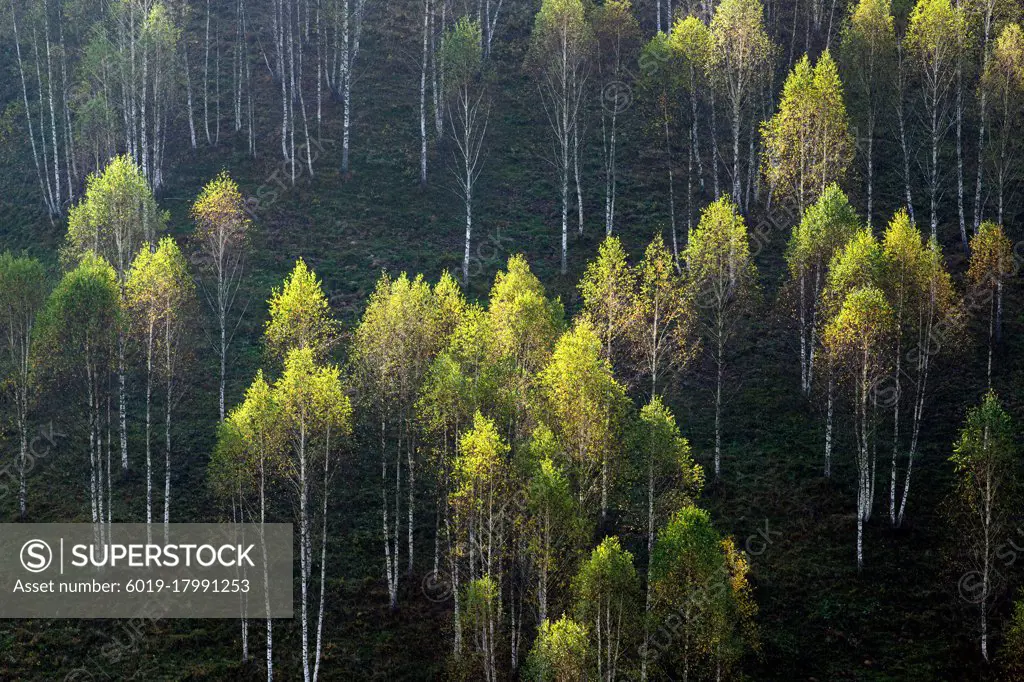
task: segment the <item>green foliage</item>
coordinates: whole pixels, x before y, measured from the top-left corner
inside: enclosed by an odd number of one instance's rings
[[[505,549],[499,525],[508,499],[510,475],[507,458],[510,448],[498,432],[494,421],[477,412],[474,416],[472,427],[460,436],[458,454],[452,471],[452,491],[449,496],[449,503],[453,511],[459,548],[455,552],[465,552],[467,547],[471,558],[471,577],[490,574],[498,568],[498,557]]]
[[[597,663],[591,663],[591,675],[599,679],[619,679],[618,671],[620,655],[624,652],[633,650],[641,629],[640,584],[631,553],[622,548],[617,536],[606,537],[593,551],[589,559],[583,563],[573,581],[573,590],[576,600],[575,609],[579,622],[592,623],[591,648]]]
[[[694,462],[689,441],[681,435],[674,416],[659,396],[655,397],[640,409],[638,428],[638,441],[645,473],[653,477],[653,481],[661,491],[656,497],[655,506],[659,516],[666,517],[697,499],[703,487],[705,479],[703,468]]]
[[[260,491],[260,486],[265,486],[285,473],[285,462],[282,457],[285,448],[283,422],[277,396],[260,369],[246,392],[244,402],[232,410],[218,428],[217,444],[208,467],[208,479],[212,481],[215,493],[222,498],[238,495],[247,496]]]
[[[168,216],[158,210],[153,194],[140,168],[126,154],[112,159],[102,172],[90,174],[87,180],[84,198],[69,211],[66,257],[74,261],[90,251],[103,257],[114,267],[120,281],[125,277],[131,261],[143,241],[155,241],[156,236],[165,230]]]
[[[1019,465],[1012,421],[994,392],[990,390],[984,397],[981,404],[970,409],[951,458],[957,478],[957,496],[967,518],[996,520],[993,515],[997,511],[1004,515],[1009,511],[1008,505],[1014,505],[1012,492],[1018,475]]]
[[[927,80],[927,87],[931,88],[942,87],[942,82],[951,77],[950,73],[961,49],[968,36],[968,27],[964,11],[947,0],[918,0],[909,16],[907,32],[904,40],[911,54],[917,61]]]
[[[567,582],[567,574],[575,564],[580,549],[585,539],[587,525],[581,515],[568,478],[557,462],[560,458],[559,447],[551,430],[542,425],[536,428],[526,449],[531,461],[531,471],[526,478],[526,497],[530,555],[542,583],[538,589],[538,600],[546,610],[551,595],[560,592]]]
[[[220,172],[216,177],[205,185],[191,207],[191,215],[196,224],[196,235],[206,252],[213,258],[231,248],[240,248],[246,243],[252,226],[245,210],[245,201],[236,183],[225,170]]]
[[[619,339],[626,334],[629,315],[634,304],[636,284],[634,272],[630,268],[620,241],[617,236],[607,236],[599,248],[597,258],[589,263],[578,286],[584,305],[584,313],[602,338],[605,358],[614,363],[618,360],[619,349],[613,349]]]
[[[792,198],[800,209],[816,199],[829,185],[842,179],[853,157],[853,137],[850,131],[838,69],[827,49],[812,68],[806,54],[796,65],[785,81],[778,111],[761,129],[764,146],[762,164],[768,183],[780,196]]]
[[[660,132],[665,119],[671,122],[677,108],[670,105],[670,100],[682,85],[681,77],[684,72],[676,54],[670,43],[668,34],[661,32],[656,34],[641,48],[638,60],[640,71],[639,85],[645,103],[651,106],[655,106],[659,116],[655,130]]]
[[[506,270],[497,274],[489,295],[488,316],[496,352],[512,359],[516,368],[521,372],[532,373],[544,366],[550,356],[556,340],[565,328],[564,309],[559,299],[550,300],[546,297],[543,285],[531,271],[525,258],[520,254],[510,257]]]
[[[448,96],[455,93],[479,75],[482,61],[482,40],[480,24],[464,15],[455,24],[448,33],[444,36],[438,58],[444,69],[445,85]]]
[[[498,432],[494,422],[478,412],[474,416],[472,428],[463,433],[460,439],[459,455],[455,463],[454,473],[455,491],[452,497],[453,503],[465,513],[471,510],[477,513],[482,512],[489,502],[502,497],[497,492],[503,490],[507,479],[506,457],[510,449]]]
[[[331,315],[330,305],[323,291],[321,282],[300,258],[281,288],[275,288],[269,300],[270,318],[266,324],[264,336],[268,351],[276,358],[284,359],[292,349],[310,349],[317,362],[325,359],[338,334],[338,325]]]
[[[833,255],[829,268],[827,281],[823,296],[827,313],[830,317],[836,314],[842,305],[847,294],[856,289],[876,286],[883,280],[884,264],[882,249],[870,229],[864,228],[857,231],[842,248]]]
[[[104,258],[87,251],[76,268],[64,276],[50,295],[38,318],[37,333],[34,342],[37,361],[48,370],[59,372],[78,367],[83,373],[99,371],[110,359],[121,319],[121,299],[115,271]]]
[[[701,309],[708,310],[717,315],[724,314],[726,310],[740,307],[749,302],[756,288],[757,270],[751,258],[746,223],[729,197],[725,196],[709,205],[703,211],[698,225],[691,235],[683,256],[688,272],[687,284],[690,294]]]
[[[674,259],[658,233],[645,250],[644,259],[635,267],[633,275],[637,284],[626,332],[628,339],[627,349],[633,368],[638,374],[650,376],[652,394],[657,393],[659,377],[684,369],[697,353],[699,343],[695,336],[696,313],[693,300],[688,294],[683,277],[677,273]]]
[[[859,120],[871,121],[866,126],[874,125],[874,117],[884,113],[885,98],[891,93],[894,82],[893,70],[896,63],[896,40],[891,0],[858,0],[842,30],[839,59],[843,80],[850,95],[851,110],[859,115]]]
[[[1004,670],[1008,675],[1010,679],[1018,679],[1024,675],[1024,595],[1018,594],[1018,598],[1014,603],[1010,621],[1004,633],[1004,640],[1000,654],[1000,659]]]
[[[596,491],[599,475],[607,483],[609,460],[616,452],[615,445],[627,401],[623,387],[614,378],[610,364],[603,356],[601,342],[591,324],[584,319],[559,339],[549,364],[541,372],[538,379],[542,396],[542,409],[546,422],[552,425],[571,464],[577,489],[582,500],[589,500]]]
[[[876,377],[884,360],[884,343],[893,336],[894,322],[892,310],[883,292],[876,287],[866,286],[854,290],[847,294],[838,313],[828,324],[825,331],[825,345],[836,358],[846,357],[857,363],[868,363],[876,369],[871,375]]]
[[[461,596],[463,603],[463,609],[470,627],[483,628],[487,627],[493,618],[498,605],[499,597],[499,590],[497,582],[491,576],[485,576],[469,582],[465,587]]]
[[[763,22],[764,10],[760,0],[724,0],[715,10],[710,26],[711,43],[707,67],[709,78],[725,93],[727,98],[737,110],[748,97],[754,85],[766,76],[774,51],[774,45],[765,31]]]
[[[247,467],[245,447],[238,430],[228,421],[218,422],[216,443],[206,470],[206,484],[213,496],[220,502],[230,501],[234,520],[234,513],[239,499],[245,492],[249,492],[249,477],[250,471]]]
[[[668,45],[674,57],[679,60],[681,85],[688,91],[695,94],[700,78],[704,74],[711,54],[712,44],[712,38],[708,26],[693,15],[677,18],[668,37]]]
[[[970,241],[970,261],[967,276],[974,287],[981,288],[993,288],[1010,276],[1015,270],[1015,264],[1012,245],[1001,225],[985,220]]]
[[[173,238],[164,237],[155,250],[145,244],[132,263],[124,289],[125,306],[130,315],[130,321],[140,336],[145,339],[159,327],[164,328],[164,333],[156,334],[152,340],[158,344],[171,342],[174,331],[189,321],[194,313],[195,286],[188,269],[188,264]]]
[[[649,575],[653,615],[652,632],[664,624],[671,623],[671,640],[655,656],[662,667],[691,668],[696,660],[711,657],[715,649],[718,626],[716,615],[720,614],[727,601],[724,565],[720,549],[721,537],[712,525],[708,513],[694,506],[687,506],[675,513],[664,528],[658,532],[650,564]]]
[[[627,65],[631,65],[638,53],[641,34],[639,23],[633,13],[632,3],[628,0],[608,0],[602,4],[595,6],[591,12],[591,24],[596,46],[596,64],[600,75],[606,79],[622,78]]]
[[[792,278],[798,279],[803,272],[817,279],[825,277],[825,270],[836,252],[843,248],[858,231],[860,220],[845,194],[836,184],[830,184],[816,201],[806,209],[799,224],[794,228],[785,254]]]
[[[524,678],[536,682],[583,682],[588,679],[587,666],[588,651],[587,628],[566,615],[554,622],[546,620],[541,623],[524,671]]]
[[[291,349],[285,359],[283,374],[274,385],[274,402],[279,410],[282,426],[290,436],[294,446],[293,451],[297,457],[304,456],[302,451],[306,439],[315,440],[323,444],[325,457],[331,455],[331,440],[347,435],[351,429],[352,408],[348,396],[344,394],[340,378],[340,371],[336,365],[320,365],[316,363],[312,349],[307,347]],[[291,475],[298,476],[300,463],[293,460],[290,465]],[[268,405],[264,404],[259,406],[262,410],[275,409]],[[267,435],[267,445],[272,442]]]
[[[895,322],[908,345],[921,342],[919,336],[938,320],[943,320],[947,330],[947,334],[951,336],[959,331],[959,316],[954,315],[959,304],[937,240],[926,240],[904,210],[900,210],[888,225],[882,243],[885,273],[883,286],[895,316]]]
[[[567,72],[576,72],[584,68],[585,59],[593,47],[593,34],[587,21],[584,5],[580,0],[543,0],[535,18],[526,65],[529,69],[548,74],[549,78],[565,80]],[[562,87],[569,85],[563,82]]]
[[[28,353],[37,316],[45,303],[48,292],[46,272],[38,260],[27,257],[17,257],[9,252],[2,252],[0,256],[0,346],[4,351],[0,360],[0,370],[11,371],[11,380],[17,385],[27,378],[30,370]],[[3,383],[4,372],[0,371],[0,387]]]

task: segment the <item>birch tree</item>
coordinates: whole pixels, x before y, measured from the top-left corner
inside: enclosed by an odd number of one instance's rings
[[[573,497],[569,480],[559,462],[564,455],[560,451],[554,435],[548,427],[541,425],[533,433],[528,449],[532,462],[532,470],[526,489],[530,538],[530,554],[535,565],[537,585],[536,590],[538,624],[547,621],[552,593],[566,582],[566,574],[572,566],[584,533],[585,524],[579,516],[579,509]]]
[[[641,376],[649,376],[652,399],[659,393],[659,381],[686,367],[699,350],[695,327],[697,313],[693,299],[688,296],[684,279],[675,270],[672,254],[668,250],[660,234],[656,234],[646,249],[643,260],[633,269],[637,289],[627,321],[628,356],[635,371]]]
[[[120,294],[116,272],[102,257],[88,251],[81,259],[78,265],[64,276],[50,295],[39,316],[33,352],[49,376],[59,378],[71,377],[81,388],[87,423],[89,466],[88,484],[91,517],[97,542],[102,542],[107,536],[103,523],[110,524],[111,514],[110,443],[104,443],[103,417],[109,373],[114,365],[118,330],[121,323]]]
[[[801,388],[805,395],[810,395],[813,384],[815,358],[820,341],[820,329],[823,322],[822,293],[827,281],[829,266],[833,257],[854,235],[859,228],[859,219],[844,193],[833,183],[828,186],[816,202],[806,209],[799,224],[794,227],[785,255],[789,270],[789,286],[797,291],[796,302],[800,339]]]
[[[823,194],[828,186],[843,179],[853,155],[853,141],[843,100],[843,90],[836,65],[826,49],[813,68],[806,56],[798,62],[786,80],[777,113],[762,125],[761,132],[764,143],[762,165],[769,184],[777,195],[794,201],[799,213]]]
[[[726,196],[705,208],[697,227],[692,234],[684,256],[688,270],[687,285],[688,295],[696,302],[701,340],[711,357],[715,370],[715,443],[714,466],[716,480],[720,476],[721,444],[721,413],[727,342],[735,333],[741,316],[752,304],[757,285],[757,270],[751,259],[746,225],[735,204]]]
[[[584,305],[584,313],[602,339],[602,354],[612,367],[621,366],[625,354],[624,341],[628,332],[628,319],[633,308],[636,295],[636,277],[628,262],[620,241],[617,236],[607,236],[600,246],[596,259],[589,263],[578,286]]]
[[[662,148],[661,153],[668,182],[668,215],[674,258],[678,264],[680,249],[676,218],[674,138],[678,122],[676,102],[681,85],[679,76],[680,70],[674,67],[679,55],[671,48],[668,35],[659,32],[644,45],[639,58],[640,76],[638,83],[642,101],[647,111],[648,127],[661,138]]]
[[[281,409],[272,388],[265,380],[262,371],[258,371],[241,404],[232,409],[218,431],[218,446],[208,467],[208,476],[216,477],[218,472],[226,470],[231,476],[242,515],[260,524],[259,534],[264,592],[264,609],[270,614],[267,550],[262,524],[267,523],[268,493],[284,476],[287,470],[284,456],[286,444]],[[266,671],[268,680],[273,680],[273,620],[268,615],[266,622]]]
[[[579,230],[583,229],[582,206],[578,177],[578,143],[586,84],[590,71],[590,56],[593,38],[581,0],[544,0],[535,19],[527,62],[528,69],[534,73],[545,112],[553,134],[554,146],[552,160],[558,174],[561,203],[562,242],[561,251],[561,274],[567,274],[569,195],[569,174],[575,169],[577,173],[577,198],[579,209]]]
[[[121,148],[140,169],[143,176],[153,187],[159,189],[163,184],[163,167],[168,125],[173,116],[180,73],[176,57],[180,34],[173,8],[163,3],[149,0],[128,0],[109,5],[107,21],[100,26],[94,38],[97,47],[102,46],[104,58],[111,61],[103,66],[104,73],[94,73],[90,83],[94,95],[115,106],[120,118]],[[98,75],[103,79],[98,81],[94,77]]]
[[[492,362],[504,370],[499,385],[498,398],[509,412],[509,440],[519,442],[529,437],[535,425],[532,419],[536,412],[534,394],[536,375],[548,365],[557,342],[565,328],[565,311],[560,299],[548,297],[541,282],[532,272],[523,255],[510,256],[506,269],[497,274],[489,296],[489,305],[486,313],[490,347],[494,355]]]
[[[1008,23],[1001,31],[990,56],[986,54],[985,65],[979,87],[979,95],[982,119],[981,126],[990,123],[988,158],[979,158],[978,185],[976,196],[976,213],[980,213],[981,173],[986,160],[993,171],[996,189],[997,223],[1003,224],[1004,212],[1009,213],[1006,206],[1008,190],[1020,182],[1019,166],[1021,146],[1017,132],[1022,119],[1021,113],[1024,102],[1024,36],[1019,23]],[[975,219],[975,232],[980,224],[980,218]]]
[[[843,30],[839,55],[839,63],[845,87],[850,96],[850,114],[858,128],[863,130],[862,140],[867,146],[861,152],[866,168],[865,173],[867,201],[866,213],[868,226],[872,225],[874,216],[875,140],[880,121],[883,127],[890,120],[887,113],[892,100],[895,81],[893,75],[897,67],[895,31],[890,0],[859,0]]]
[[[657,395],[640,410],[638,430],[640,451],[642,458],[641,465],[646,467],[646,495],[648,578],[646,582],[643,641],[641,651],[642,679],[646,679],[647,674],[652,600],[650,573],[651,561],[654,555],[655,527],[659,528],[666,523],[671,515],[693,501],[699,494],[703,486],[704,474],[703,469],[693,461],[689,443],[680,433],[673,415]]]
[[[981,224],[976,235],[971,239],[968,278],[973,288],[984,297],[981,302],[988,302],[988,339],[987,384],[991,389],[994,346],[1001,340],[1002,297],[1004,283],[1010,275],[1014,273],[1016,265],[1012,246],[1001,225],[986,221]]]
[[[414,521],[416,473],[419,454],[416,404],[432,363],[443,345],[431,289],[421,276],[410,279],[403,273],[393,280],[385,274],[381,277],[356,330],[350,357],[351,370],[377,434],[381,461],[381,499],[386,572],[392,609],[397,606],[398,573],[401,533],[401,499],[403,468],[406,476],[408,573],[412,572],[414,557]]]
[[[206,299],[216,316],[219,334],[220,383],[219,388],[219,415],[222,422],[225,417],[225,399],[228,349],[244,314],[245,308],[234,318],[234,308],[248,253],[251,222],[246,215],[244,201],[237,185],[225,171],[206,184],[191,208],[191,215],[196,224],[195,234],[202,257],[200,264],[208,278],[213,280],[212,286],[201,284]]]
[[[217,426],[217,441],[206,469],[206,480],[211,493],[219,506],[227,506],[230,510],[230,523],[244,523],[246,516],[246,498],[252,494],[242,439],[236,429],[224,422],[219,422]],[[243,664],[248,662],[250,649],[249,645],[250,625],[248,614],[248,594],[239,593],[239,610],[241,630],[241,660]],[[240,579],[244,579],[247,574],[244,568],[235,570]]]
[[[704,172],[701,153],[700,133],[702,93],[706,92],[709,84],[707,69],[710,57],[711,35],[708,26],[695,16],[687,16],[676,21],[668,38],[668,42],[676,61],[670,67],[678,69],[679,84],[687,96],[689,107],[689,131],[687,147],[687,240],[693,227],[694,217],[694,170],[694,166],[701,195],[705,188]],[[715,195],[717,199],[718,180],[717,175],[717,160],[713,163]],[[717,141],[711,140],[711,154],[717,159]],[[673,229],[673,252],[678,261],[678,247]]]
[[[854,426],[857,445],[856,460],[858,476],[856,553],[858,570],[863,568],[863,525],[871,519],[875,487],[874,404],[868,407],[872,388],[888,369],[888,343],[894,332],[894,321],[891,307],[880,289],[873,287],[860,287],[847,294],[838,313],[829,323],[825,330],[825,344],[844,376],[848,377],[853,390]]]
[[[350,146],[352,115],[352,88],[355,77],[355,69],[360,49],[363,25],[367,7],[367,0],[330,0],[326,11],[329,27],[330,61],[325,71],[326,82],[336,97],[341,99],[343,107],[342,118],[342,146],[341,171],[344,176],[350,172]]]
[[[759,0],[724,0],[716,9],[710,25],[711,46],[708,70],[714,86],[724,97],[730,110],[733,149],[732,194],[736,201],[742,199],[740,142],[743,118],[752,97],[759,89],[762,81],[770,70],[775,47],[765,31],[763,23],[763,7]]]
[[[191,321],[195,315],[195,287],[185,259],[177,245],[171,237],[161,239],[154,255],[158,264],[161,287],[159,295],[161,312],[163,362],[161,370],[165,384],[165,462],[164,497],[163,518],[166,543],[169,532],[171,497],[172,447],[171,424],[173,407],[177,399],[176,393],[178,374],[181,362],[187,356]]]
[[[976,232],[982,220],[982,195],[986,148],[986,134],[989,121],[989,97],[991,93],[982,81],[978,91],[978,150],[975,187],[973,227]],[[980,74],[983,82],[989,72],[994,50],[992,43],[993,32],[1001,4],[994,0],[983,0],[968,9],[980,13],[981,17]],[[1008,29],[1013,32],[1013,24],[1009,24],[1003,29],[1003,33]],[[1010,38],[1016,43],[1019,39]],[[998,222],[1002,222],[1001,215]]]
[[[573,582],[573,589],[576,596],[575,610],[579,621],[592,624],[589,633],[593,655],[590,674],[595,679],[611,682],[619,679],[621,660],[625,652],[632,650],[638,635],[641,613],[639,607],[639,580],[633,562],[633,555],[622,547],[618,537],[611,536],[604,539],[593,551],[590,557],[580,568]]]
[[[560,619],[553,621],[549,620],[542,623],[530,652],[525,675],[528,679],[540,682],[582,682],[587,679],[587,659],[589,655],[587,627],[564,614]]]
[[[170,518],[172,441],[171,434],[172,409],[176,401],[176,378],[181,360],[187,348],[187,327],[194,314],[194,285],[185,260],[173,239],[165,236],[154,250],[145,244],[134,261],[125,286],[126,305],[131,314],[134,330],[145,350],[146,358],[146,523],[151,526],[153,503],[151,446],[151,407],[154,375],[158,373],[165,381],[164,443],[165,447],[164,525],[166,534]]]
[[[918,71],[925,120],[930,142],[930,153],[925,164],[930,202],[930,220],[932,236],[936,236],[938,227],[938,205],[940,186],[939,154],[941,145],[952,123],[950,112],[950,93],[955,82],[960,49],[966,38],[966,23],[962,10],[953,7],[949,0],[919,0],[910,16],[905,42],[906,48]],[[962,231],[961,237],[966,251],[967,235]]]
[[[282,286],[274,289],[268,302],[270,314],[264,330],[264,339],[268,353],[276,359],[283,360],[293,349],[309,349],[318,363],[324,360],[338,336],[338,324],[331,315],[330,304],[324,292],[321,281],[300,257]]]
[[[906,212],[902,209],[891,220],[882,241],[882,254],[884,261],[883,289],[893,310],[896,331],[893,373],[893,427],[892,462],[890,480],[890,518],[894,527],[901,525],[904,518],[914,460],[917,453],[921,422],[928,389],[928,375],[933,357],[941,351],[941,345],[934,341],[935,330],[941,328],[950,338],[959,331],[959,306],[937,240],[925,240]],[[901,439],[901,413],[904,409],[904,379],[909,380],[908,395],[911,400],[909,444],[905,447]],[[897,510],[897,459],[901,451],[906,453],[906,474],[901,501]]]
[[[19,518],[25,520],[27,513],[27,495],[26,470],[29,454],[29,412],[37,387],[36,364],[40,358],[33,357],[32,341],[35,334],[37,319],[46,301],[48,291],[46,274],[39,260],[26,257],[16,257],[6,251],[0,255],[0,349],[3,359],[0,363],[0,370],[5,370],[6,380],[0,383],[4,390],[0,395],[6,395],[14,407],[13,411],[18,440],[18,502]]]
[[[969,595],[978,608],[981,656],[988,662],[989,616],[994,600],[1004,587],[1001,575],[995,564],[1000,547],[1011,541],[1009,535],[1012,516],[1017,507],[1015,495],[1018,479],[1013,423],[994,392],[989,390],[979,406],[970,409],[951,458],[957,479],[952,501],[953,518],[962,544],[961,565],[981,580],[980,589]]]
[[[618,117],[628,109],[618,98],[622,87],[629,88],[627,67],[636,59],[639,51],[640,30],[638,22],[633,14],[630,0],[610,0],[593,10],[591,20],[594,37],[596,74],[601,82],[600,110],[605,187],[605,202],[604,219],[606,236],[610,236],[614,230],[617,182]]]
[[[32,155],[45,207],[51,219],[60,214],[73,199],[71,151],[71,139],[58,133],[63,123],[56,115],[57,107],[55,93],[63,93],[65,89],[60,82],[55,85],[54,53],[58,52],[51,29],[51,10],[48,2],[23,4],[10,1],[14,48],[20,80],[22,101]],[[35,74],[33,98],[30,102],[29,84],[32,80],[32,70]],[[63,100],[63,110],[67,112],[67,102]],[[60,50],[61,61],[63,65],[63,50]],[[24,35],[26,50],[22,51]],[[38,124],[34,119],[38,115]]]
[[[458,541],[455,546],[457,560],[463,556],[467,564],[468,581],[465,589],[463,609],[468,627],[476,633],[475,639],[487,680],[495,680],[497,675],[495,660],[496,632],[502,618],[500,597],[508,544],[503,514],[510,492],[507,458],[510,448],[501,437],[493,421],[476,412],[472,425],[461,437],[453,474],[453,490],[450,500]]]
[[[607,517],[610,487],[613,483],[616,450],[622,414],[626,399],[624,390],[614,377],[609,362],[602,356],[602,344],[593,326],[584,319],[559,339],[549,364],[542,370],[538,379],[548,423],[555,425],[555,432],[572,465],[573,482],[581,507],[592,510],[596,499],[602,521]]]
[[[473,642],[476,650],[477,665],[473,666],[477,679],[482,679],[488,682],[495,682],[498,678],[496,659],[497,642],[495,624],[500,617],[501,599],[501,588],[497,581],[488,574],[483,577],[471,580],[458,597],[462,603],[462,610],[465,614],[466,624],[474,634]],[[479,675],[482,668],[483,676]]]
[[[103,171],[91,174],[87,180],[85,194],[82,200],[69,210],[66,255],[75,260],[90,251],[104,258],[114,269],[119,287],[124,287],[132,260],[144,241],[153,244],[157,235],[163,233],[169,216],[159,210],[141,168],[125,155],[113,158]],[[129,469],[127,430],[126,351],[127,336],[119,330],[117,346],[118,410],[122,475]]]
[[[453,174],[465,204],[465,240],[462,271],[463,286],[468,285],[473,219],[473,194],[475,183],[481,169],[481,153],[488,123],[490,106],[481,78],[480,26],[463,16],[443,39],[441,57],[444,68],[445,100],[456,152],[456,161]]]
[[[835,252],[828,267],[826,283],[821,296],[822,329],[837,316],[847,295],[858,288],[881,286],[885,276],[884,261],[881,247],[871,230],[863,227],[856,231],[840,249]],[[840,369],[836,364],[837,358],[829,351],[822,333],[823,351],[820,358],[826,376],[825,469],[825,476],[830,478],[832,454],[834,443],[833,432],[837,386],[840,379]]]
[[[338,466],[339,441],[351,430],[351,404],[342,389],[339,368],[334,365],[318,365],[311,347],[292,347],[285,359],[284,373],[274,386],[275,399],[280,408],[283,425],[288,438],[288,457],[286,475],[295,496],[299,529],[302,663],[304,680],[314,682],[318,679],[324,644],[325,585],[330,489],[330,481]],[[320,573],[318,581],[313,579],[315,562],[319,563]],[[319,597],[311,595],[315,582],[319,584]],[[314,620],[311,611],[314,598],[317,603],[317,613]],[[320,539],[320,556],[317,562],[315,542]]]
[[[689,679],[690,672],[710,674],[713,668],[716,634],[715,616],[726,596],[722,555],[719,548],[721,537],[711,524],[709,514],[693,506],[686,506],[676,512],[659,532],[650,561],[649,578],[651,585],[654,624],[672,622],[673,644],[659,653],[668,660],[659,661],[659,666],[667,675],[672,671],[681,671],[682,679]]]

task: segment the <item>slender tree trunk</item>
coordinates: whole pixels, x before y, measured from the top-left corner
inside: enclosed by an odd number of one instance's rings
[[[125,352],[126,340],[123,333],[119,331],[117,341],[118,351],[118,372],[120,440],[121,462],[122,475],[126,476],[129,468],[128,459],[127,426],[127,406],[126,383]]]
[[[211,13],[210,0],[207,0],[206,5],[205,37],[204,50],[203,94],[203,105],[204,127],[206,139],[208,144],[212,144],[212,140],[209,123],[209,66],[210,44],[210,31]]]
[[[578,215],[578,232],[582,237],[584,230],[583,203],[581,185],[579,163],[579,122],[575,121],[573,127],[573,163],[576,191]]]
[[[929,169],[930,215],[931,234],[933,238],[937,238],[937,232],[938,220],[937,216],[938,166],[939,125],[938,114],[938,92],[933,92],[931,103],[931,125],[930,129],[931,135],[931,161]]]
[[[963,96],[963,46],[959,44],[957,53],[956,96],[956,142],[957,164],[957,202],[959,225],[962,243],[965,255],[968,251],[968,241],[964,205],[963,117],[964,113]]]
[[[166,382],[165,429],[165,474],[164,497],[164,539],[165,543],[169,542],[169,531],[171,496],[171,421],[173,377],[171,359],[171,341],[168,322],[168,329],[165,338],[165,355],[167,375]]]
[[[903,174],[906,205],[910,219],[915,221],[911,190],[910,154],[906,131],[905,100],[905,70],[901,46],[897,42],[898,65],[899,73],[898,77],[899,91],[897,95],[898,123],[899,132],[903,163]]]
[[[867,142],[867,224],[870,229],[873,223],[873,183],[874,169],[873,146],[874,136],[875,114],[873,108],[868,117]]]
[[[739,206],[742,196],[741,189],[740,166],[740,114],[741,114],[739,97],[737,95],[733,103],[732,122],[733,144],[733,201]]]
[[[982,203],[982,197],[985,138],[987,119],[987,89],[982,86],[979,90],[978,119],[979,124],[978,133],[978,148],[974,205],[973,228],[975,235],[981,223],[983,210]],[[981,75],[986,72],[989,61],[989,46],[994,3],[986,3],[983,21],[982,61],[980,71]]]
[[[824,474],[826,478],[831,478],[831,459],[833,443],[832,433],[833,429],[834,400],[833,395],[833,380],[831,367],[828,371],[827,392],[826,425],[825,426],[825,457]]]
[[[190,68],[188,58],[188,48],[187,41],[183,40],[183,45],[182,50],[184,57],[184,69],[186,86],[187,108],[187,114],[190,136],[191,149],[196,149],[197,145],[197,137],[194,116],[193,91],[192,90]]]
[[[724,313],[718,312],[715,362],[716,366],[715,420],[715,451],[714,466],[716,479],[720,478],[721,438],[721,418],[722,390],[724,355]]]
[[[152,542],[152,499],[153,495],[152,476],[151,439],[151,413],[152,391],[153,355],[153,325],[150,323],[147,342],[146,414],[146,507],[147,541]]]
[[[431,11],[431,0],[424,0],[423,5],[422,38],[422,56],[420,73],[419,92],[420,161],[420,186],[425,186],[427,182],[427,131],[426,86],[429,57],[429,19]]]

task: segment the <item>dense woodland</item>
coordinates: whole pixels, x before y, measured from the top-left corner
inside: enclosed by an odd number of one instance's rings
[[[6,621],[0,629],[0,676],[9,679],[301,679],[633,680],[746,679],[1022,679],[1024,670],[1024,577],[1021,573],[1022,298],[1018,285],[1024,107],[1024,8],[1018,0],[768,0],[674,3],[670,0],[270,0],[10,0],[0,11],[0,442],[2,519],[96,524],[204,521],[292,522],[295,534],[295,618],[234,620]]]

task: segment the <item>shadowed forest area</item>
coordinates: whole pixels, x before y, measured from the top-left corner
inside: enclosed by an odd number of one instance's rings
[[[0,520],[86,523],[283,522],[295,525],[295,616],[291,619],[5,620],[0,626],[0,678],[34,680],[178,679],[879,680],[1023,679],[1022,467],[1021,135],[1024,112],[1024,10],[1018,0],[831,1],[511,0],[10,0],[0,14]]]

